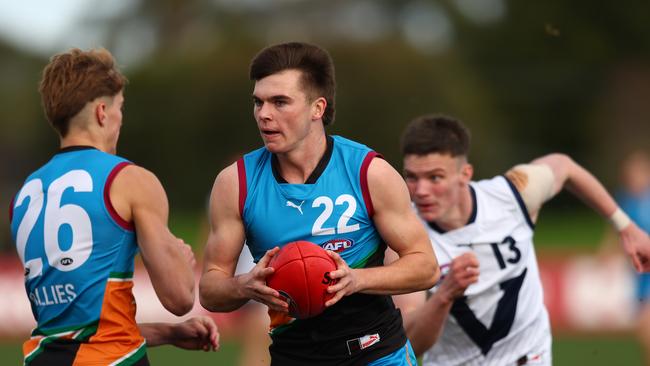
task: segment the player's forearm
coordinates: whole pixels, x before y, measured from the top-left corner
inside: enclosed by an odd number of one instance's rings
[[[165,323],[142,323],[138,325],[141,335],[145,338],[148,347],[153,347],[173,343],[173,324]]]
[[[191,310],[194,304],[195,294],[195,281],[194,274],[191,267],[182,258],[167,256],[165,258],[161,257],[151,258],[145,258],[145,263],[155,291],[162,305],[169,311],[176,315],[180,316],[185,314]]]
[[[433,346],[439,337],[454,301],[444,297],[441,293],[437,292],[430,297],[427,301],[416,309],[403,314],[403,319],[405,331],[417,357]]]
[[[167,310],[178,316],[184,315],[190,311],[194,305],[195,295],[195,285],[194,274],[189,270],[185,270],[181,271],[174,271],[174,276],[169,276],[163,281],[163,285],[158,287],[165,287],[163,291],[157,292],[161,302]],[[183,272],[181,274],[177,272]]]
[[[202,306],[209,311],[218,312],[229,312],[238,309],[250,300],[243,295],[238,281],[238,277],[228,277],[217,270],[213,270],[203,274],[199,283],[199,299]]]
[[[393,295],[406,293],[428,289],[434,285],[438,279],[440,273],[436,260],[425,253],[412,253],[403,256],[394,262],[388,265],[377,267],[358,269],[360,278],[360,288],[359,292],[370,294]]]

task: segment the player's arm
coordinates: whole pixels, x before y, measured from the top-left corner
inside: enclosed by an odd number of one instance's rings
[[[144,323],[138,324],[141,334],[146,340],[148,347],[153,347],[161,345],[172,345],[183,349],[192,350],[216,351],[219,347],[219,333],[216,325],[211,318],[204,316],[198,316],[179,323]]]
[[[250,272],[234,277],[237,262],[245,241],[245,232],[242,219],[239,210],[239,184],[236,164],[232,164],[221,172],[215,180],[210,197],[209,212],[210,231],[204,253],[204,262],[203,271],[199,284],[199,296],[201,305],[209,311],[232,311],[242,306],[250,299],[263,303],[275,310],[284,311],[288,310],[288,305],[280,299],[278,292],[266,286],[265,278],[274,271],[268,264],[272,257],[280,249],[276,248],[267,252]]]
[[[650,237],[626,216],[600,182],[589,172],[566,155],[562,154],[550,154],[534,160],[529,164],[515,166],[505,174],[513,183],[521,194],[532,218],[536,218],[543,203],[550,199],[563,189],[566,189],[578,197],[595,211],[609,220],[619,233],[619,237],[626,253],[630,256],[637,271],[650,271]]]
[[[124,219],[134,222],[139,248],[147,271],[154,289],[163,306],[175,315],[182,315],[190,311],[194,303],[194,280],[193,267],[195,260],[190,247],[171,233],[168,227],[168,218],[169,208],[166,194],[160,182],[154,174],[143,168],[130,164],[118,173],[111,187],[110,193],[111,201],[119,215]]]
[[[372,159],[368,171],[368,185],[375,212],[373,218],[376,227],[386,244],[398,254],[399,259],[386,266],[357,269],[350,269],[338,254],[327,251],[337,264],[338,269],[329,275],[340,280],[337,284],[330,287],[328,291],[337,294],[325,304],[330,307],[342,297],[356,292],[393,295],[427,289],[433,286],[439,277],[439,268],[430,242],[424,228],[412,209],[407,188],[401,176],[384,159]]]
[[[418,357],[434,345],[441,333],[454,301],[458,298],[463,296],[464,292],[469,285],[478,281],[479,271],[479,261],[472,252],[468,252],[453,259],[449,271],[444,277],[437,290],[427,300],[425,291],[393,296],[393,300],[402,313],[403,323],[407,336],[411,343],[415,353]],[[397,254],[388,249],[386,263],[391,262],[397,258]]]

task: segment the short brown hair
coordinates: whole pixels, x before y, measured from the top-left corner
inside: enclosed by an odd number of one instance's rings
[[[463,156],[467,157],[469,152],[470,138],[469,130],[458,120],[447,116],[439,115],[427,115],[415,118],[406,128],[402,136],[401,145],[403,155],[427,155],[432,153],[436,153],[444,155],[448,154],[454,157]]]
[[[272,45],[263,49],[253,58],[250,68],[250,79],[256,81],[285,70],[297,70],[302,72],[302,85],[309,97],[313,99],[323,96],[328,103],[323,116],[324,126],[333,123],[335,115],[335,90],[336,86],[334,66],[332,59],[327,51],[313,44],[294,42]]]
[[[123,89],[127,82],[126,77],[120,73],[110,52],[102,48],[85,51],[75,48],[67,52],[54,55],[44,69],[39,88],[43,106],[46,116],[51,125],[56,129],[63,138],[67,135],[71,118],[78,114],[87,103],[99,97],[116,95]]]

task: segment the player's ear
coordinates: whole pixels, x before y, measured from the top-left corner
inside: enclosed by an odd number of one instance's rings
[[[312,104],[312,120],[317,120],[322,119],[325,112],[327,106],[327,102],[325,98],[324,97],[320,97],[313,101]]]
[[[106,116],[106,104],[103,100],[99,99],[90,103],[96,103],[94,107],[94,113],[97,123],[101,126],[103,126],[105,122]]]
[[[473,167],[470,163],[464,162],[461,168],[461,176],[464,183],[468,184],[471,180],[473,176]]]

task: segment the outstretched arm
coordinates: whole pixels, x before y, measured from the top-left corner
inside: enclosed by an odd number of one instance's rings
[[[325,304],[331,306],[343,297],[356,292],[371,294],[400,294],[427,289],[433,286],[439,277],[439,269],[431,244],[424,228],[412,209],[407,189],[402,177],[384,160],[375,158],[370,164],[368,172],[368,185],[375,212],[373,219],[376,227],[385,243],[398,254],[399,259],[385,266],[357,269],[350,269],[339,255],[333,252],[328,252],[337,264],[338,269],[330,274],[332,278],[339,279],[337,284],[327,290],[337,294]]]
[[[199,284],[200,303],[203,307],[211,311],[232,311],[244,305],[248,300],[252,299],[265,304],[274,310],[287,312],[288,306],[279,296],[277,291],[266,286],[266,277],[273,273],[273,269],[267,265],[280,248],[275,248],[267,252],[250,272],[234,277],[237,262],[244,244],[245,236],[243,221],[239,212],[238,197],[239,197],[237,168],[236,164],[232,164],[221,172],[216,178],[210,198],[210,230],[205,250],[204,264],[203,271]]]
[[[598,180],[589,172],[566,155],[562,154],[550,154],[534,160],[530,165],[515,166],[506,174],[522,195],[532,217],[536,218],[539,211],[544,202],[551,198],[564,188],[571,192],[602,216],[608,219],[618,231],[620,240],[625,251],[631,258],[635,268],[639,272],[650,271],[650,237],[643,231],[622,212],[612,197]]]

